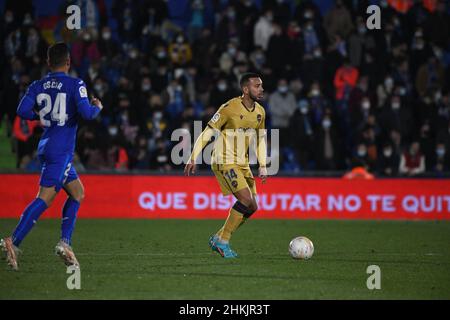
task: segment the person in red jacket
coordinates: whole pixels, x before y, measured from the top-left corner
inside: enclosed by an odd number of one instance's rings
[[[402,153],[399,168],[399,173],[403,175],[412,176],[416,176],[421,174],[425,172],[425,157],[420,150],[420,146],[419,142],[415,141],[411,143],[409,150]]]
[[[350,63],[348,59],[346,59],[343,64],[336,72],[334,79],[334,83],[336,95],[336,100],[342,100],[347,98],[351,90],[356,84],[359,76],[359,72],[357,68],[353,67]]]
[[[35,148],[36,140],[32,138],[35,128],[39,126],[39,122],[35,121],[21,119],[19,116],[16,116],[13,125],[13,135],[17,142],[17,160],[16,167],[19,168],[23,157],[27,155],[32,153]]]

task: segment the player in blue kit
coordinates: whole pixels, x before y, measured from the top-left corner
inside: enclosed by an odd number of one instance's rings
[[[86,87],[82,80],[71,77],[67,74],[70,68],[70,51],[65,43],[56,43],[48,48],[47,57],[47,62],[51,72],[42,79],[32,83],[19,103],[17,114],[23,119],[40,121],[44,131],[38,146],[38,155],[42,165],[39,193],[24,211],[11,237],[1,239],[0,245],[6,256],[7,262],[14,270],[18,270],[18,262],[19,246],[43,212],[50,206],[60,190],[64,189],[68,196],[62,211],[61,238],[55,249],[56,254],[61,257],[66,265],[80,267],[71,246],[71,240],[78,210],[84,197],[84,188],[75,170],[72,166],[77,130],[77,123],[80,116],[86,120],[94,119],[99,113],[103,107],[101,101],[95,98],[89,103]]]

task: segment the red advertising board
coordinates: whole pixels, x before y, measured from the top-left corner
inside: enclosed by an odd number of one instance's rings
[[[450,180],[416,179],[383,179],[370,181],[316,178],[270,177],[265,185],[257,178],[258,202],[259,210],[252,218],[311,219],[450,219]],[[201,177],[118,175],[81,175],[85,190],[86,197],[79,211],[79,218],[180,218],[191,219],[214,218],[226,218],[229,208],[235,201],[232,196],[222,197],[217,181],[211,176]],[[39,178],[37,175],[2,174],[0,186],[1,218],[18,218],[25,207],[36,196]],[[63,190],[58,196],[52,207],[44,213],[43,218],[60,218],[65,195]]]

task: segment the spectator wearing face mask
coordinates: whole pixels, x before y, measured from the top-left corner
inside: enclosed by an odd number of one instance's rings
[[[400,97],[396,95],[392,96],[387,105],[383,111],[380,115],[379,122],[383,124],[383,128],[385,135],[392,131],[396,131],[400,133],[400,134],[403,139],[407,139],[411,138],[411,134],[413,129],[412,115],[410,110],[406,107],[402,107],[402,105]]]
[[[324,77],[325,65],[325,61],[321,47],[317,46],[313,51],[311,55],[305,55],[304,60],[301,66],[304,81],[308,86],[314,82],[323,83]]]
[[[258,47],[250,54],[249,59],[252,64],[253,68],[257,71],[263,71],[261,70],[265,67],[267,59],[265,54],[262,48]]]
[[[220,19],[217,27],[215,40],[219,48],[225,48],[227,44],[232,38],[239,37],[242,29],[242,19],[237,18],[236,8],[232,5],[231,5],[221,12]]]
[[[93,82],[93,86],[94,96],[99,98],[104,104],[110,106],[111,104],[111,96],[109,86],[105,79],[101,77],[97,77]],[[109,110],[105,110],[105,111],[102,115],[102,117],[109,118],[107,117],[112,117],[112,111],[110,108]]]
[[[410,177],[419,175],[425,172],[425,157],[420,151],[420,146],[419,142],[415,141],[411,143],[411,144],[408,150],[404,151],[401,156],[399,168],[399,172],[401,175],[405,175]]]
[[[363,161],[367,164],[369,160],[368,153],[368,148],[366,144],[362,142],[361,142],[359,143],[358,143],[354,151],[353,157],[356,158],[357,158]]]
[[[308,100],[310,104],[310,111],[314,125],[317,126],[321,126],[325,113],[327,109],[330,105],[330,101],[325,97],[323,93],[319,82],[316,81],[312,83],[308,93]]]
[[[302,1],[296,8],[294,15],[294,19],[299,22],[300,26],[304,24],[306,20],[312,20],[314,24],[315,27],[319,28],[322,24],[322,17],[319,9],[315,2],[313,1],[307,0],[309,1]]]
[[[314,150],[314,130],[313,123],[310,116],[309,109],[309,104],[307,100],[303,99],[299,101],[297,110],[295,111],[290,120],[289,130],[289,134],[291,137],[295,137],[295,139],[292,139],[293,145],[292,145],[295,152],[298,160],[303,169],[308,169],[309,163],[313,158]]]
[[[235,93],[229,85],[227,79],[223,76],[219,78],[211,92],[209,100],[209,105],[211,105],[215,107],[215,108],[219,108],[224,102],[229,100],[234,97]]]
[[[304,25],[303,32],[302,31],[303,37],[304,59],[304,60],[308,60],[312,58],[314,53],[317,48],[321,49],[321,43],[318,31],[316,29],[313,23],[313,21],[309,21],[307,20]]]
[[[378,174],[381,176],[390,177],[394,177],[398,175],[399,161],[399,156],[395,152],[393,146],[389,143],[384,143],[382,150],[378,156],[377,167]]]
[[[134,106],[133,106],[136,111],[136,115],[138,123],[141,128],[145,127],[145,124],[150,113],[150,109],[148,101],[153,94],[155,94],[152,88],[151,78],[147,75],[142,77],[140,81],[139,86],[136,86],[135,94],[136,98],[136,102]]]
[[[368,167],[371,171],[375,170],[377,161],[378,151],[377,142],[375,133],[375,129],[369,125],[365,125],[361,132],[359,139],[360,143],[364,145],[366,149],[365,153],[366,153],[364,159]]]
[[[377,98],[377,105],[378,109],[381,109],[386,103],[388,98],[392,95],[394,87],[394,82],[393,77],[389,75],[385,77],[383,82],[379,84],[378,85],[376,90]]]
[[[156,144],[156,149],[152,152],[150,160],[150,169],[153,170],[157,170],[161,172],[164,172],[171,171],[172,167],[171,168],[170,155],[170,150],[168,150],[167,146],[164,139],[157,139]]]
[[[104,26],[101,31],[100,36],[98,42],[98,47],[102,57],[108,58],[106,59],[109,60],[116,56],[119,52],[119,48],[117,44],[113,38],[112,39],[112,34],[111,30],[108,26]]]
[[[351,112],[350,117],[351,117],[350,122],[351,126],[350,131],[356,134],[362,131],[362,130],[367,123],[367,121],[369,117],[372,112],[371,107],[371,103],[368,97],[366,96],[362,98],[358,108],[354,107],[356,108]]]
[[[435,146],[435,151],[431,158],[431,171],[440,174],[450,171],[450,155],[446,148],[445,144],[441,142],[437,142]]]
[[[169,71],[168,67],[169,66],[164,63],[162,63],[157,65],[156,72],[155,72],[151,74],[151,78],[152,86],[155,92],[159,94],[168,86],[169,80]]]
[[[229,74],[232,72],[233,68],[236,64],[237,61],[242,61],[240,60],[245,59],[245,53],[239,50],[237,41],[232,41],[227,44],[227,50],[223,52],[222,53],[219,59],[219,64],[221,72],[226,73],[224,74]]]
[[[280,144],[284,144],[291,140],[294,137],[290,137],[288,133],[289,121],[291,117],[297,108],[297,105],[294,94],[289,90],[287,79],[281,78],[278,82],[278,86],[276,91],[269,96],[269,111],[271,116],[272,122],[272,127],[280,130]]]
[[[173,119],[177,118],[183,111],[186,105],[187,100],[185,91],[183,87],[178,79],[173,79],[167,87],[165,91],[162,96],[166,106],[166,111],[168,116]]]
[[[428,58],[432,53],[431,48],[425,40],[423,30],[420,26],[415,31],[410,44],[411,52],[410,58],[411,72],[412,79],[415,79],[418,70],[420,66],[426,62]]]
[[[328,109],[325,111],[325,115],[320,125],[316,130],[315,137],[315,149],[316,169],[321,170],[337,170],[342,169],[341,160],[341,156],[342,144],[338,135],[335,123],[332,119],[331,115],[331,111],[332,110]]]
[[[350,94],[349,99],[349,103],[350,113],[357,112],[360,108],[362,101],[365,97],[369,99],[369,102],[373,101],[371,92],[369,90],[369,78],[367,75],[363,75],[358,79],[357,84],[351,91]]]

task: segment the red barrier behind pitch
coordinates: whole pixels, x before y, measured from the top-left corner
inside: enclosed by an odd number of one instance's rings
[[[393,179],[372,181],[314,178],[270,177],[264,186],[257,180],[259,211],[251,218],[319,219],[450,219],[450,180],[412,179]],[[229,208],[235,202],[232,196],[225,197],[220,194],[219,186],[213,177],[150,176],[117,175],[81,175],[85,188],[86,198],[80,209],[79,218],[184,218],[188,219],[215,218],[226,218]],[[27,204],[36,196],[39,178],[37,175],[24,175],[2,174],[0,186],[0,218],[18,218]],[[59,218],[65,197],[63,190],[58,196],[52,207],[44,213],[43,218]]]

